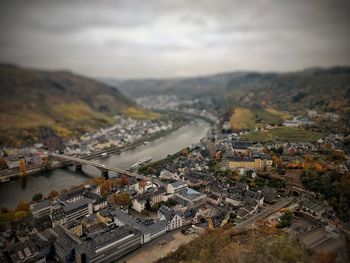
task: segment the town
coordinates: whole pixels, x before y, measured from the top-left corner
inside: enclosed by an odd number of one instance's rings
[[[112,154],[116,154],[139,145],[148,143],[148,141],[163,136],[167,133],[173,131],[182,125],[182,120],[173,120],[166,114],[162,119],[150,120],[139,120],[128,117],[119,116],[115,116],[115,121],[117,124],[107,128],[103,128],[96,132],[84,133],[80,138],[68,139],[64,140],[55,134],[49,133],[42,139],[41,143],[35,143],[32,147],[18,148],[7,148],[5,147],[0,149],[0,181],[4,182],[8,181],[12,178],[20,177],[23,171],[24,166],[27,174],[36,173],[50,169],[54,169],[62,167],[62,163],[55,161],[49,160],[47,153],[53,150],[57,150],[60,152],[64,152],[68,155],[74,155],[104,158]]]
[[[55,259],[61,262],[111,262],[143,247],[148,244],[153,244],[148,250],[156,249],[167,243],[161,239],[168,233],[179,233],[192,239],[201,235],[204,231],[227,225],[241,231],[257,228],[262,222],[276,228],[283,229],[296,236],[305,247],[317,252],[327,248],[329,252],[341,251],[342,257],[346,257],[345,247],[346,243],[345,238],[349,233],[349,226],[345,223],[348,216],[336,209],[317,192],[312,191],[312,174],[335,171],[339,174],[347,174],[350,161],[345,159],[342,149],[344,138],[338,134],[327,134],[322,138],[308,142],[272,141],[251,141],[246,139],[249,132],[230,132],[226,121],[219,123],[214,121],[203,140],[159,161],[140,163],[129,169],[139,174],[140,177],[119,173],[105,177],[96,177],[83,184],[59,192],[54,190],[44,197],[41,193],[34,195],[31,203],[23,202],[19,203],[15,211],[2,208],[2,220],[12,223],[3,225],[0,243],[1,248],[0,261],[21,262],[44,262]],[[71,156],[84,156],[106,147],[122,147],[147,135],[170,129],[175,125],[172,121],[153,121],[143,122],[130,119],[121,119],[117,125],[94,134],[87,134],[78,140],[69,140],[61,153]],[[40,153],[41,147],[35,146],[16,153]],[[26,164],[31,164],[30,160],[26,158]],[[104,157],[99,153],[98,159]],[[289,127],[290,121],[284,124]],[[297,123],[301,126],[308,123]],[[267,129],[275,127],[263,127]]]

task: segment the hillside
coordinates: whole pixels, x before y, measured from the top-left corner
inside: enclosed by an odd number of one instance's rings
[[[250,73],[238,78],[232,78],[226,87],[226,91],[229,92],[231,100],[245,105],[256,106],[263,106],[271,104],[282,110],[303,110],[312,108],[324,111],[339,111],[349,107],[350,89],[350,67],[336,67],[327,69],[312,69],[296,72],[279,74],[275,73]]]
[[[134,103],[116,89],[91,79],[79,76],[72,73],[63,71],[53,72],[25,69],[14,66],[6,65],[0,65],[0,138],[1,146],[7,145],[14,146],[29,144],[37,141],[45,133],[54,133],[62,137],[67,137],[96,129],[114,123],[113,116],[118,113],[132,114],[136,112],[138,116],[142,116],[143,110],[139,109]]]
[[[225,262],[242,262],[246,263],[261,262],[315,262],[312,255],[307,251],[294,239],[283,232],[271,230],[267,231],[259,230],[251,231],[239,234],[235,234],[233,230],[215,229],[204,234],[185,245],[183,245],[173,253],[158,261],[158,263],[193,262],[211,262],[216,263]]]
[[[322,112],[333,112],[340,115],[339,124],[328,127],[326,122],[324,126],[327,130],[336,127],[338,132],[350,133],[350,67],[334,67],[325,69],[317,68],[307,69],[302,71],[281,73],[236,72],[200,77],[154,80],[150,79],[144,80],[106,81],[119,85],[121,91],[131,95],[139,96],[146,96],[158,94],[175,95],[188,99],[200,99],[204,102],[210,102],[210,106],[227,114],[226,119],[229,119],[237,107],[248,109],[239,113],[232,121],[234,127],[239,115],[252,115],[246,126],[251,127],[256,127],[256,123],[261,119],[265,119],[274,124],[279,123],[288,116],[288,111],[296,115],[305,114],[307,110],[312,109]]]

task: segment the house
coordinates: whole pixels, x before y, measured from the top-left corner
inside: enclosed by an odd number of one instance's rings
[[[89,192],[85,194],[85,198],[87,198],[93,201],[93,211],[96,212],[107,207],[107,200],[105,198],[98,194],[94,192]]]
[[[167,187],[167,193],[171,193],[171,194],[184,190],[188,188],[188,185],[183,181],[179,180],[173,183],[168,184]]]
[[[198,214],[198,210],[195,208],[191,208],[187,209],[182,213],[183,225],[192,224],[197,224],[199,221]]]
[[[222,199],[222,195],[219,193],[213,192],[211,192],[207,194],[207,201],[212,204],[212,205],[217,206],[221,203]]]
[[[261,192],[264,197],[264,201],[268,202],[266,203],[274,204],[277,198],[278,194],[277,190],[273,188],[266,186],[265,185],[261,191]]]
[[[234,141],[231,146],[231,151],[235,154],[239,153],[240,154],[248,155],[250,150],[250,148],[252,144],[251,142],[238,141]]]
[[[53,253],[54,249],[54,242],[56,241],[56,237],[51,229],[47,229],[34,235],[30,235],[26,241],[19,242],[11,244],[7,247],[7,254],[10,260],[9,262],[42,262],[46,262],[46,259],[50,257]],[[3,258],[2,260],[0,256],[0,262],[8,262],[8,261]]]
[[[259,207],[263,206],[264,198],[261,192],[260,191],[254,192],[256,191],[247,190],[244,192],[244,196],[243,198],[245,203],[248,203],[253,204],[257,203]]]
[[[243,206],[238,209],[236,214],[237,218],[237,219],[241,219],[241,220],[246,218],[251,215],[255,213],[256,209],[255,207],[252,207],[248,205],[245,205]]]
[[[151,195],[151,199],[152,205],[159,203],[163,200],[163,196],[166,194],[166,190],[164,186],[159,187],[156,191],[154,191]]]
[[[228,194],[225,198],[225,202],[233,206],[234,207],[240,207],[240,206],[242,203],[242,195],[236,192],[237,193],[232,193]]]
[[[183,224],[183,220],[181,214],[181,213],[176,212],[172,209],[166,206],[162,205],[159,209],[158,211],[158,215],[160,218],[160,220],[165,220],[167,224],[167,231],[168,231],[181,227]]]
[[[136,211],[140,213],[142,213],[143,210],[145,210],[146,200],[142,198],[138,198],[140,199],[134,199],[132,202],[132,208]]]
[[[176,174],[169,171],[165,169],[164,169],[160,172],[160,176],[159,176],[160,178],[171,179],[178,179],[179,176]]]
[[[236,183],[233,189],[233,192],[243,194],[245,191],[249,189],[249,188],[248,184],[241,182],[236,182]]]
[[[263,152],[264,148],[264,147],[260,142],[255,144],[254,144],[250,146],[251,151],[259,152]]]
[[[99,186],[91,185],[86,185],[82,188],[75,189],[64,193],[63,193],[60,195],[58,197],[59,200],[65,203],[70,203],[78,201],[84,197],[87,193],[92,193],[100,195],[100,188]]]
[[[307,214],[312,218],[316,220],[320,220],[322,218],[322,214],[327,211],[327,208],[320,204],[315,200],[311,199],[305,199],[307,200],[302,200],[299,204],[299,206],[303,212]]]

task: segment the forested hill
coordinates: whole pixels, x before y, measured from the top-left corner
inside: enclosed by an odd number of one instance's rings
[[[163,95],[176,95],[186,99],[199,99],[206,102],[211,101],[212,108],[216,111],[229,112],[233,107],[240,106],[248,108],[264,108],[269,107],[279,110],[292,112],[296,114],[302,114],[312,109],[323,112],[333,112],[340,115],[340,131],[345,130],[349,134],[350,114],[350,67],[334,67],[325,69],[319,68],[313,68],[295,72],[286,73],[266,72],[268,73],[251,72],[236,72],[197,77],[170,79],[154,80],[156,79],[116,81],[108,80],[108,83],[117,83],[122,92],[140,97],[144,96]]]
[[[136,107],[135,103],[133,102],[115,88],[88,78],[79,76],[69,72],[59,71],[54,72],[25,69],[16,66],[8,65],[0,65],[0,138],[1,146],[7,145],[16,146],[35,142],[39,139],[43,132],[52,132],[62,137],[67,137],[76,134],[95,129],[102,126],[108,125],[113,122],[113,115],[120,113],[131,107]]]
[[[335,67],[327,69],[311,69],[298,72],[280,74],[274,73],[250,73],[237,78],[232,78],[226,86],[226,90],[230,95],[230,100],[239,103],[264,105],[267,104],[274,104],[280,109],[288,110],[293,109],[317,109],[327,111],[341,111],[349,107],[350,89],[350,67]]]

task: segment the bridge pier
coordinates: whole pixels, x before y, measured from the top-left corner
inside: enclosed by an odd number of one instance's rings
[[[102,175],[105,179],[109,179],[108,170],[102,169],[100,169],[101,173],[101,177]]]
[[[75,171],[77,172],[81,172],[82,170],[82,164],[76,164],[75,167]]]

